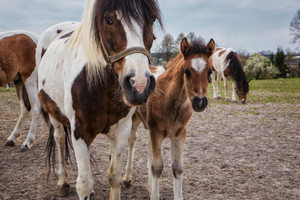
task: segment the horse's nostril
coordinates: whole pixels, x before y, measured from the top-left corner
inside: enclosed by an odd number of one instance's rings
[[[149,88],[149,93],[152,93],[154,90],[156,85],[156,81],[154,76],[152,75],[150,75],[149,80],[150,81]]]

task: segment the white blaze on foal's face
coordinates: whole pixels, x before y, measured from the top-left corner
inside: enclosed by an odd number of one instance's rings
[[[207,64],[205,60],[201,58],[195,58],[191,60],[191,64],[194,69],[198,72],[200,73],[205,69]]]
[[[129,73],[135,73],[135,76],[130,79],[135,83],[133,85],[139,93],[143,93],[143,92],[146,87],[147,83],[147,79],[145,75],[147,73],[151,74],[149,67],[149,62],[147,56],[141,53],[135,53],[125,57],[126,62],[125,64],[126,72]],[[126,34],[127,43],[127,47],[126,48],[128,49],[132,47],[140,47],[145,48],[145,46],[143,40],[143,30],[141,26],[133,19],[131,21],[133,27],[131,30],[128,26],[122,19],[119,12],[117,12],[117,16],[119,20],[121,20],[124,29]]]

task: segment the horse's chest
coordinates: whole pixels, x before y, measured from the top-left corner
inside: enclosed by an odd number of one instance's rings
[[[86,73],[84,69],[75,80],[71,91],[73,103],[73,107],[75,111],[76,130],[75,135],[76,138],[84,138],[90,142],[99,133],[107,133],[110,131],[110,127],[115,124],[121,119],[127,116],[129,109],[123,102],[121,95],[121,91],[119,91],[119,85],[118,81],[115,77],[111,77],[110,84],[101,84],[93,85],[89,87],[86,78]]]

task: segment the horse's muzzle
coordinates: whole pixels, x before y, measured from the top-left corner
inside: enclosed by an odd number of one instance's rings
[[[208,98],[204,97],[201,98],[197,96],[193,98],[192,101],[192,106],[194,111],[198,112],[205,111],[203,110],[207,107],[208,103],[207,99]]]
[[[146,85],[143,89],[143,91],[139,88],[136,87],[138,86],[133,79],[134,76],[135,78],[135,73],[133,73],[127,74],[124,78],[122,86],[121,84],[127,102],[124,103],[128,104],[129,103],[130,105],[135,106],[141,105],[145,103],[150,95],[154,90],[156,85],[156,81],[153,75],[147,72],[145,75],[146,79]]]

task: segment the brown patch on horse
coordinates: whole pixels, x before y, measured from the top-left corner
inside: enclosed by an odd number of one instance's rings
[[[220,58],[226,51],[227,50],[223,50],[221,51],[220,51],[218,55],[219,55]]]
[[[89,85],[87,80],[86,71],[86,66],[74,81],[71,91],[73,103],[73,107],[76,113],[75,116],[76,123],[74,133],[76,139],[82,138],[89,145],[93,141],[97,134],[102,133],[108,133],[112,125],[116,124],[119,120],[127,115],[129,111],[129,107],[125,105],[122,99],[122,95],[119,83],[117,78],[112,70],[108,67],[105,68],[106,72],[106,80],[102,80],[101,83]]]
[[[45,111],[48,112],[51,116],[52,117],[63,124],[64,125],[68,127],[70,127],[70,123],[67,117],[62,113],[60,109],[57,105],[44,90],[41,90],[38,95],[42,106]]]
[[[3,70],[0,74],[1,78],[0,81],[0,85],[2,85],[2,82],[8,82],[14,78],[18,72],[20,73],[24,82],[30,76],[33,71],[35,67],[35,53],[36,45],[34,41],[28,36],[24,34],[17,34],[12,36],[4,38],[0,41],[0,66]],[[6,76],[3,75],[3,71],[5,72]]]

